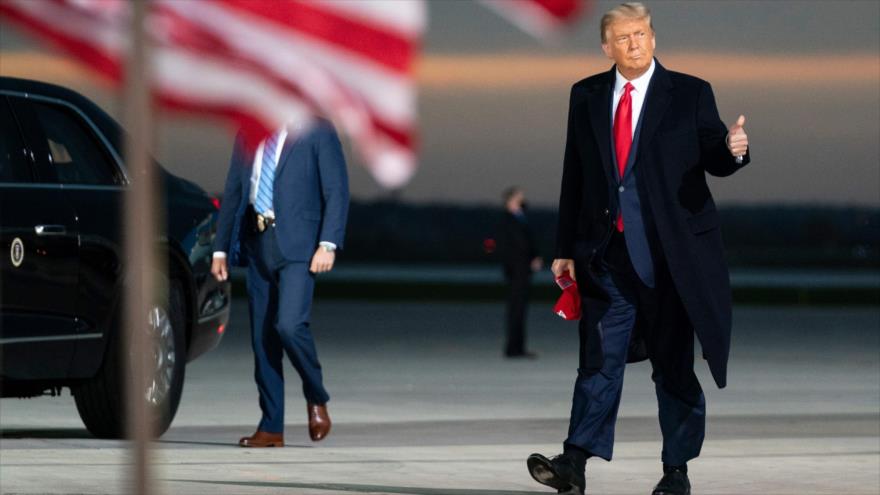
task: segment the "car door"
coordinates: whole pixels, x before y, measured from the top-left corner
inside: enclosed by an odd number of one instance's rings
[[[47,159],[43,161],[37,160],[35,172],[39,180],[59,184],[76,213],[79,237],[78,288],[75,298],[80,333],[84,336],[105,336],[114,325],[113,319],[122,289],[122,216],[125,181],[118,156],[86,115],[70,103],[37,98],[19,102],[16,108],[27,109],[32,129],[28,137]],[[102,361],[105,339],[84,338],[79,339],[71,373],[73,377],[85,377],[93,375]]]
[[[76,215],[69,200],[57,184],[41,182],[36,175],[35,163],[41,158],[24,136],[22,122],[12,111],[10,97],[0,94],[0,230],[0,248],[3,252],[0,267],[0,348],[2,352],[2,373],[5,379],[42,379],[66,377],[74,351],[75,340],[83,337],[78,331],[76,308],[79,251]]]

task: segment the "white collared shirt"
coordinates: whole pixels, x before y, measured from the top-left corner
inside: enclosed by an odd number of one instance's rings
[[[632,116],[631,131],[634,135],[651,78],[655,69],[655,61],[652,59],[651,64],[646,72],[637,78],[630,81],[623,76],[618,69],[616,72],[616,78],[613,95],[611,115],[613,129],[616,110],[620,99],[624,92],[624,87],[627,82],[630,82],[634,88],[631,92]]]

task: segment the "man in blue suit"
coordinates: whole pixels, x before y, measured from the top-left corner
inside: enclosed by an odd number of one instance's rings
[[[349,202],[348,180],[345,161],[337,134],[329,121],[319,119],[308,127],[278,130],[254,148],[246,145],[241,133],[236,137],[218,220],[212,272],[219,281],[228,278],[228,265],[247,266],[247,283],[256,379],[262,416],[255,434],[239,439],[242,447],[283,447],[284,404],[283,353],[287,354],[300,377],[306,401],[310,438],[318,442],[329,434],[331,422],[327,409],[329,396],[323,385],[322,373],[310,327],[310,312],[316,274],[331,271],[335,260],[335,251],[343,245]]]
[[[601,22],[602,49],[615,63],[611,70],[579,81],[572,87],[559,208],[556,257],[551,268],[558,275],[566,271],[576,275],[581,290],[583,315],[579,325],[580,359],[564,453],[551,459],[536,453],[526,461],[534,480],[569,494],[584,494],[586,459],[595,457],[611,461],[615,427],[626,363],[650,358],[663,440],[662,450],[663,476],[653,490],[653,495],[690,495],[687,462],[699,455],[705,433],[705,398],[693,368],[695,332],[717,386],[725,387],[731,328],[731,296],[716,208],[705,175],[728,176],[750,162],[743,115],[728,129],[720,119],[710,84],[695,77],[667,70],[653,57],[655,38],[649,10],[641,3],[625,3],[607,12]]]

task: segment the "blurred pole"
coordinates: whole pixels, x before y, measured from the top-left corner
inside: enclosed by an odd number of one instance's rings
[[[154,258],[154,244],[157,237],[155,208],[156,180],[149,156],[149,144],[151,140],[151,109],[148,54],[144,25],[149,2],[136,1],[129,4],[132,10],[130,50],[126,66],[123,108],[125,127],[129,133],[125,146],[126,161],[131,181],[125,203],[126,247],[126,287],[124,336],[121,349],[123,368],[128,374],[125,384],[126,412],[125,420],[132,458],[129,493],[136,495],[149,495],[153,492],[149,450],[153,422],[146,398],[148,359],[152,358],[152,347],[148,333],[148,316],[154,296],[156,265]]]

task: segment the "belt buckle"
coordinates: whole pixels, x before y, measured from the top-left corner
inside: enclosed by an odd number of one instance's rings
[[[261,233],[265,231],[267,227],[267,218],[260,214],[256,214],[256,225],[257,231]]]

